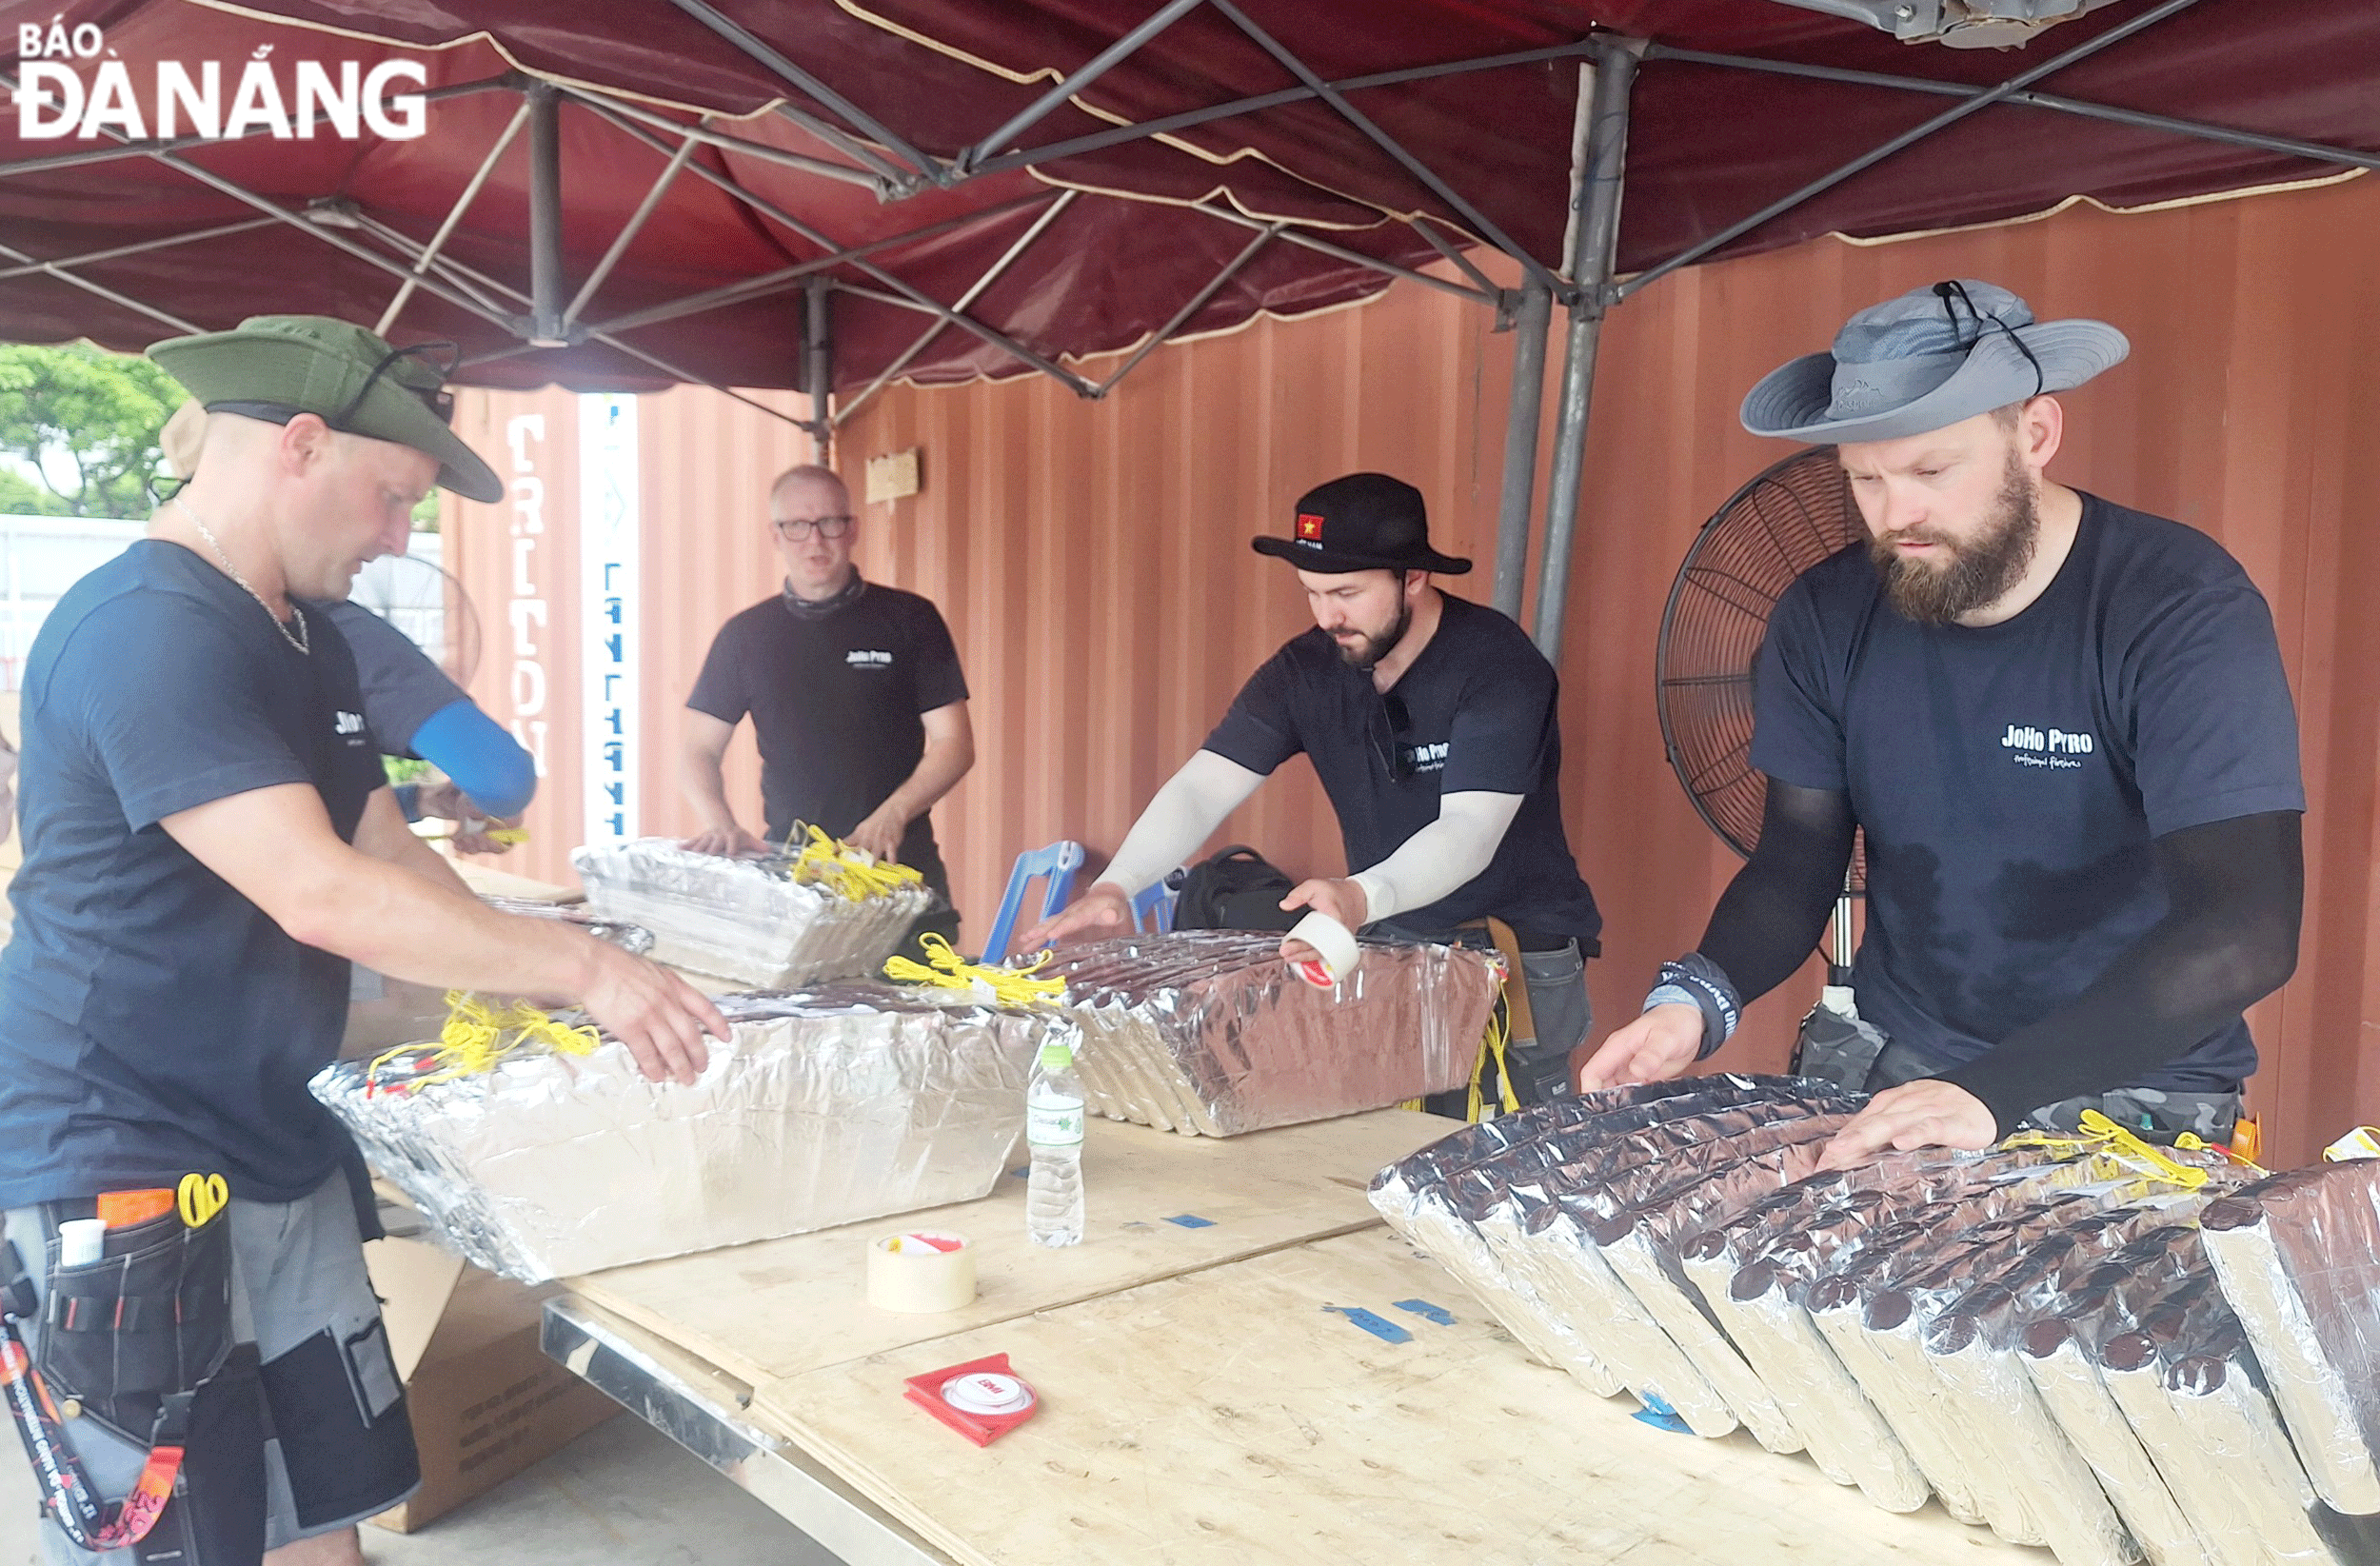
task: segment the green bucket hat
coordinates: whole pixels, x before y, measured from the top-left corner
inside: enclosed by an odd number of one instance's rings
[[[147,352],[210,412],[224,411],[284,424],[300,412],[315,413],[334,429],[410,446],[439,461],[438,484],[475,502],[501,501],[505,486],[491,468],[449,426],[453,399],[444,387],[452,365],[432,362],[436,350],[453,351],[452,344],[423,344],[398,349],[366,328],[331,317],[308,315],[261,315],[245,319],[235,330],[168,339],[151,346]]]

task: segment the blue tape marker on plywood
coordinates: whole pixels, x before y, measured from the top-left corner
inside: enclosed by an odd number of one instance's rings
[[[1164,1221],[1188,1229],[1196,1229],[1214,1226],[1213,1221],[1192,1214],[1183,1214],[1168,1218]]]
[[[1409,1342],[1413,1338],[1407,1330],[1362,1308],[1325,1306],[1325,1310],[1342,1315],[1355,1325],[1391,1344]]]
[[[1394,1302],[1397,1308],[1420,1316],[1436,1324],[1443,1326],[1455,1324],[1456,1318],[1451,1312],[1427,1300],[1416,1298]]]

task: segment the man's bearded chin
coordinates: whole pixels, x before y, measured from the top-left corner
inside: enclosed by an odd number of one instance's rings
[[[2012,449],[1990,524],[1973,538],[1960,544],[1928,531],[1904,532],[1869,540],[1870,551],[1894,609],[1914,623],[1947,624],[1997,600],[2019,581],[2032,563],[2038,539],[2040,515],[2030,475],[2018,453]],[[1903,556],[1897,545],[1907,538],[1931,543],[1949,557],[1945,565]]]
[[[1342,660],[1357,669],[1368,672],[1394,650],[1409,628],[1411,614],[1410,606],[1400,599],[1397,617],[1384,632],[1378,635],[1363,634],[1354,643],[1339,640],[1337,644]]]

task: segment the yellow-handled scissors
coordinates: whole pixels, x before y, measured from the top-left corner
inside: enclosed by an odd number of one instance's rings
[[[182,1178],[177,1188],[177,1207],[186,1225],[193,1229],[202,1227],[222,1211],[228,1201],[228,1183],[223,1176],[191,1173]]]

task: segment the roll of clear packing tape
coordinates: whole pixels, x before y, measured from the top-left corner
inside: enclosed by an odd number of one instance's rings
[[[1360,963],[1360,949],[1353,932],[1336,919],[1319,911],[1310,911],[1288,933],[1289,939],[1304,942],[1319,954],[1318,959],[1308,959],[1292,964],[1302,980],[1319,988],[1332,988],[1351,975]]]
[[[866,1300],[876,1308],[914,1315],[959,1310],[975,1300],[977,1277],[974,1253],[963,1236],[941,1231],[911,1231],[881,1237],[869,1243],[866,1275]]]

